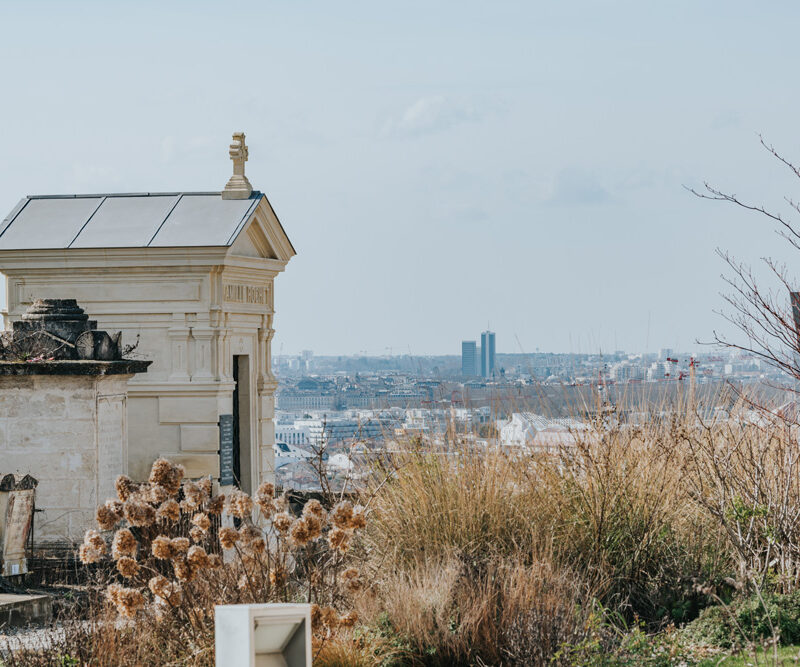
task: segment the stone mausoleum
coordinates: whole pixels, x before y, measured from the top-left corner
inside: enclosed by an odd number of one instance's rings
[[[244,134],[236,133],[229,150],[234,172],[222,192],[114,193],[107,194],[30,196],[23,198],[0,225],[0,271],[6,276],[7,307],[4,326],[11,329],[36,299],[75,299],[106,331],[121,331],[125,342],[139,344],[129,356],[153,362],[146,373],[134,375],[128,383],[128,475],[145,478],[153,460],[162,455],[185,466],[189,477],[220,476],[220,423],[228,424],[225,437],[233,442],[224,467],[245,491],[273,476],[274,396],[276,381],[271,371],[270,346],[274,331],[274,280],[296,253],[265,194],[252,190],[244,169],[248,156]],[[62,395],[65,410],[69,410],[69,397]]]

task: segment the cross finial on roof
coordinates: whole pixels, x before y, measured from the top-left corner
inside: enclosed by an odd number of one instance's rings
[[[233,134],[233,141],[230,145],[229,152],[230,157],[233,162],[233,174],[226,185],[222,193],[222,199],[246,199],[252,194],[252,187],[249,181],[245,175],[245,167],[244,163],[248,160],[248,149],[245,143],[245,134],[242,132],[237,132]]]

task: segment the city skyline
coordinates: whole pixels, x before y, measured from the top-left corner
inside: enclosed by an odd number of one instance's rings
[[[310,5],[244,2],[240,6],[252,22],[271,26],[270,40],[243,42],[237,31],[219,29],[231,21],[228,7],[200,1],[189,15],[182,7],[142,1],[135,11],[98,2],[2,4],[0,22],[18,27],[0,43],[5,87],[15,98],[0,111],[0,206],[10,212],[22,194],[219,190],[228,179],[224,147],[232,131],[246,131],[250,148],[248,174],[254,188],[265,191],[299,254],[276,288],[275,352],[379,352],[441,353],[489,319],[509,350],[581,352],[618,349],[688,348],[732,328],[713,311],[724,308],[723,262],[714,254],[718,247],[760,270],[758,257],[771,256],[792,267],[793,256],[769,226],[740,210],[696,199],[683,186],[702,187],[703,180],[782,212],[795,184],[759,147],[757,131],[796,162],[800,147],[794,115],[800,93],[788,85],[799,6],[781,1],[764,6],[732,1],[725,9],[685,2],[651,6],[629,0],[602,6],[591,3],[507,2],[501,9],[472,1],[453,6],[426,3]],[[768,30],[770,40],[750,39]],[[252,86],[255,75],[267,85]]]

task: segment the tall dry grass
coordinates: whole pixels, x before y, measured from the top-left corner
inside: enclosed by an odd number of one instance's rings
[[[387,574],[381,582],[377,599],[362,601],[360,612],[366,619],[377,612],[389,622],[394,632],[406,642],[415,661],[433,665],[485,664],[490,665],[546,665],[562,645],[576,643],[584,638],[591,607],[581,607],[592,593],[575,573],[557,568],[549,561],[524,564],[513,557],[471,562],[452,557],[443,559],[431,558]]]
[[[489,559],[501,554],[531,553],[541,542],[536,522],[531,521],[529,511],[535,503],[531,497],[537,493],[523,474],[527,461],[518,460],[497,449],[488,452],[466,446],[457,446],[447,452],[432,452],[421,443],[406,453],[394,457],[389,482],[380,474],[380,487],[368,490],[372,529],[365,534],[363,544],[377,561],[387,561],[397,565],[416,562],[421,555],[449,556],[454,550],[466,558]]]
[[[446,453],[418,447],[396,456],[391,478],[370,491],[371,521],[362,541],[375,597],[374,605],[414,647],[419,660],[431,664],[546,664],[563,644],[579,640],[594,601],[632,621],[643,620],[653,628],[690,619],[711,599],[705,593],[720,586],[734,568],[735,556],[723,527],[697,500],[685,477],[687,419],[665,419],[634,427],[603,420],[589,430],[575,432],[570,443],[548,452],[508,451],[498,447],[481,448],[457,443]],[[516,628],[513,642],[507,629]],[[506,594],[513,588],[520,596]]]

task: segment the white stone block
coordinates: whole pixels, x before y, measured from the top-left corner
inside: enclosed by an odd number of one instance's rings
[[[170,397],[159,397],[159,420],[161,424],[172,423],[214,423],[218,422],[217,403],[216,398],[205,396]]]
[[[219,449],[219,429],[217,425],[205,425],[183,424],[180,427],[180,446],[182,452],[212,452],[216,453]]]

